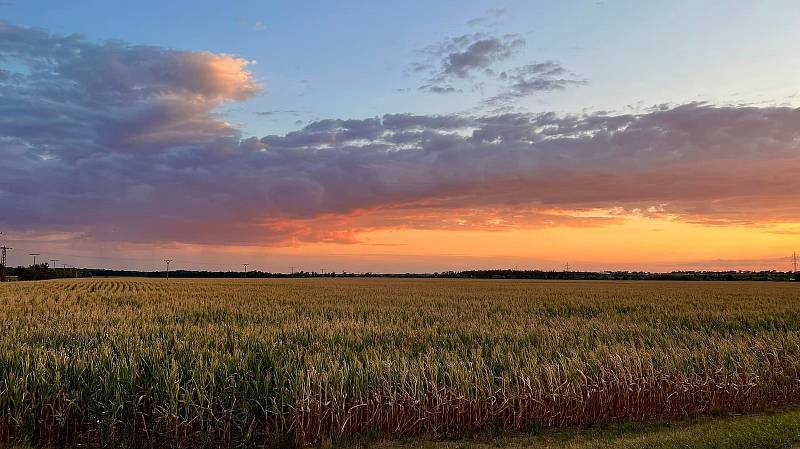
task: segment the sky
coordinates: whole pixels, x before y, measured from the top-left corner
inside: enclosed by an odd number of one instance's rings
[[[453,1],[157,2],[0,0],[0,229],[3,243],[11,247],[10,265],[30,264],[32,252],[57,265],[159,270],[165,258],[174,259],[172,269],[240,270],[242,266],[267,271],[425,272],[486,268],[612,270],[791,269],[791,252],[800,249],[800,99],[796,85],[800,75],[800,4],[793,1]]]

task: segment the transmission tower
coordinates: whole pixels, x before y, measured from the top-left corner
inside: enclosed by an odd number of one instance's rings
[[[56,262],[60,261],[57,259],[51,259],[50,262],[52,262],[51,268],[52,267],[53,269],[57,269],[57,265]]]
[[[0,246],[0,282],[6,282],[6,275],[7,255],[7,251],[14,249],[6,246]]]
[[[797,273],[798,257],[796,252],[794,252],[793,255],[793,273]]]
[[[35,267],[36,263],[36,257],[40,255],[39,253],[30,253],[29,255],[33,257],[33,264]]]
[[[244,271],[244,276],[246,279],[247,275],[247,268],[249,264],[250,263],[243,263]]]
[[[164,261],[166,264],[166,278],[169,279],[169,271],[170,263],[173,262],[173,259],[164,259]]]
[[[7,251],[13,249],[2,244],[0,248],[0,282],[5,282],[6,278],[7,252]],[[3,232],[0,231],[0,238],[1,240]],[[0,240],[0,244],[3,242]]]

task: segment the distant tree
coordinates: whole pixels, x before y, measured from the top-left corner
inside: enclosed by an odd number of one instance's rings
[[[56,279],[57,278],[74,277],[74,271],[65,269],[56,269],[52,268],[46,263],[41,264],[31,265],[27,267],[18,267],[13,270],[13,275],[17,276],[19,281]]]

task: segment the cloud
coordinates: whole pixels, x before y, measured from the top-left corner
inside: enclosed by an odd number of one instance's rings
[[[268,136],[261,140],[273,151],[310,151],[331,161],[319,165],[327,168],[313,177],[317,182],[326,179],[337,188],[328,189],[325,182],[316,185],[314,211],[332,213],[409,204],[443,210],[508,206],[572,210],[618,208],[620,214],[634,213],[677,218],[707,224],[738,224],[796,219],[800,208],[795,206],[790,191],[798,184],[793,174],[798,168],[796,132],[790,129],[800,116],[797,110],[781,108],[721,108],[696,103],[639,115],[594,115],[562,117],[552,114],[509,114],[478,117],[389,115],[380,120],[318,122],[315,126],[282,136]],[[294,212],[295,217],[314,212],[300,209]],[[734,173],[729,169],[732,163],[741,165]],[[333,180],[341,176],[342,185]]]
[[[489,10],[481,16],[468,20],[467,23],[470,26],[475,27],[488,26],[492,26],[497,24],[495,21],[499,18],[506,15],[508,9],[502,8],[494,8]]]
[[[411,64],[410,74],[425,74],[427,77],[417,90],[438,94],[449,94],[465,92],[459,85],[470,84],[473,90],[482,90],[485,83],[480,80],[490,80],[492,85],[498,85],[499,89],[498,93],[485,99],[483,104],[495,107],[507,106],[522,98],[538,93],[545,93],[563,90],[569,87],[587,84],[556,61],[537,62],[502,70],[497,67],[499,63],[511,60],[525,44],[525,38],[515,34],[508,34],[498,37],[480,33],[474,33],[451,38],[427,47],[423,52],[429,59]]]
[[[433,93],[442,94],[459,93],[464,91],[455,87],[447,85],[443,86],[432,84],[427,84],[422,86],[417,89],[420,90],[425,91]]]
[[[521,37],[514,35],[510,35],[501,39],[493,37],[477,40],[471,43],[462,51],[455,52],[448,55],[443,62],[442,74],[448,77],[454,77],[463,78],[475,71],[481,69],[488,69],[493,63],[507,59],[519,48],[524,45],[525,41]]]
[[[299,117],[307,115],[307,112],[299,110],[283,109],[277,109],[273,110],[256,111],[252,112],[255,115],[274,122],[279,122],[283,119],[292,119],[295,125],[304,123]]]
[[[487,105],[501,105],[541,92],[550,92],[563,90],[570,86],[585,85],[587,81],[579,79],[555,61],[547,61],[538,63],[530,64],[516,68],[508,72],[499,73],[499,79],[508,83],[508,87],[503,92],[486,100]]]
[[[297,115],[302,112],[298,110],[269,110],[267,111],[257,111],[253,113],[260,116],[264,116],[283,115],[283,114],[290,115]]]
[[[800,236],[800,228],[794,227],[796,228],[785,228],[773,229],[767,232],[769,232],[774,234],[785,235],[795,235]]]
[[[642,113],[433,115],[391,114],[365,119],[329,119],[316,121],[285,134],[246,139],[214,110],[224,103],[245,100],[260,91],[242,59],[226,55],[137,46],[116,42],[95,44],[76,36],[58,36],[3,24],[0,32],[0,120],[0,182],[1,226],[19,232],[70,232],[98,241],[269,244],[314,241],[354,242],[364,230],[388,228],[497,230],[546,226],[604,226],[634,214],[714,225],[790,223],[800,221],[800,204],[796,199],[800,161],[800,110],[785,107],[719,106],[698,103],[659,107]],[[547,65],[528,71],[560,78],[559,65]]]
[[[525,45],[525,41],[520,35],[508,34],[500,37],[487,35],[479,33],[457,36],[429,46],[421,52],[429,59],[423,62],[418,62],[411,65],[410,69],[412,73],[427,73],[428,81],[419,88],[434,93],[450,93],[458,91],[450,84],[455,81],[465,80],[478,74],[494,74],[492,67],[496,63],[509,59],[521,48]]]

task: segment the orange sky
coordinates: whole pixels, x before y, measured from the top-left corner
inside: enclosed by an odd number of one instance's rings
[[[620,223],[595,227],[560,227],[498,231],[452,230],[385,230],[369,231],[359,235],[360,244],[304,244],[299,246],[273,249],[271,254],[314,259],[327,255],[339,255],[378,261],[401,271],[409,256],[418,260],[417,264],[445,267],[453,263],[452,269],[463,269],[518,265],[523,268],[559,269],[568,262],[576,269],[598,270],[620,268],[650,270],[711,268],[716,269],[788,269],[789,263],[769,259],[786,258],[795,247],[800,247],[800,227],[787,224],[776,226],[708,226],[668,220],[630,217]]]
[[[299,114],[299,108],[247,110],[250,119],[264,121],[286,114],[296,118],[291,129],[265,129],[257,136],[232,117],[272,95],[270,80],[257,76],[255,56],[92,39],[0,22],[0,109],[10,113],[0,115],[0,228],[13,251],[10,264],[29,263],[28,252],[75,266],[159,270],[165,258],[174,259],[174,269],[239,270],[243,262],[264,271],[310,270],[416,272],[505,267],[562,269],[568,262],[574,270],[790,269],[789,256],[800,247],[800,110],[795,93],[768,101],[697,101],[690,96],[651,106],[629,97],[616,108],[605,110],[588,103],[577,109],[524,107],[527,102],[564,91],[608,90],[556,60],[522,53],[528,39],[522,34],[463,34],[439,37],[408,52],[429,59],[405,62],[405,67],[422,67],[428,78],[406,91],[430,100],[429,95],[452,95],[437,103],[445,108],[349,109],[330,116]],[[469,107],[452,100],[467,91],[475,103]],[[347,95],[347,104],[368,101],[371,95]],[[496,88],[483,91],[480,77],[490,77]],[[344,86],[331,85],[331,92],[343,92]]]
[[[634,270],[657,271],[684,270],[790,270],[793,248],[800,248],[800,222],[752,226],[715,226],[687,223],[673,219],[624,216],[612,224],[592,226],[556,226],[499,230],[413,229],[378,229],[355,232],[347,242],[299,242],[268,246],[248,245],[149,244],[84,242],[75,235],[19,236],[13,243],[19,250],[12,253],[11,265],[29,263],[27,252],[42,252],[44,260],[55,257],[71,265],[160,270],[163,257],[176,259],[173,269],[238,270],[245,261],[254,270],[284,272],[293,267],[307,271],[390,272],[421,272],[486,268],[563,269],[568,262],[573,270]]]

